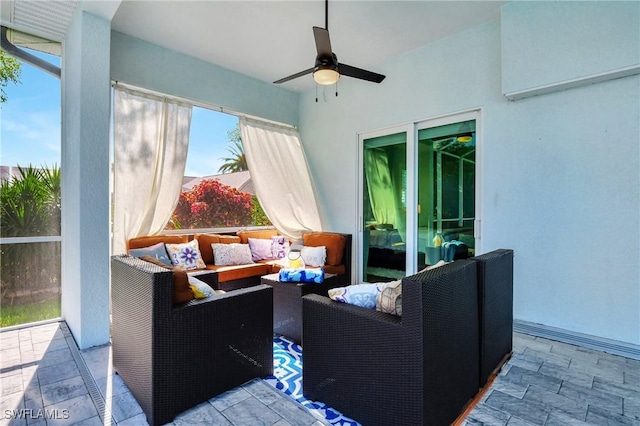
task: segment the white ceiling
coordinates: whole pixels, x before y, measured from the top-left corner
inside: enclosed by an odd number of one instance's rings
[[[202,1],[175,0],[165,1],[124,0],[120,2],[98,1],[85,1],[83,7],[111,3],[113,9],[119,5],[112,20],[112,29],[170,49],[178,51],[267,82],[271,82],[313,66],[316,54],[312,26],[325,27],[325,4],[323,0],[285,1],[208,0]],[[500,16],[500,7],[507,1],[451,1],[330,0],[329,5],[329,29],[333,50],[340,62],[384,74],[384,63],[394,56]],[[313,78],[308,75],[281,85],[297,92],[314,88]],[[53,0],[39,1],[11,0],[11,4],[30,3],[41,4],[58,2]],[[52,14],[50,26],[61,20]],[[8,2],[3,0],[4,10]],[[3,22],[7,20],[3,10]]]

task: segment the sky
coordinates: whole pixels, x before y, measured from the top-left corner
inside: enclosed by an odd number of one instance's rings
[[[47,165],[61,165],[61,107],[60,80],[28,64],[23,63],[21,75],[21,84],[9,83],[5,89],[8,99],[6,103],[0,105],[0,165],[8,166]],[[229,156],[228,148],[232,145],[228,142],[227,132],[235,128],[239,119],[235,116],[197,107],[193,107],[190,138],[185,175],[198,177],[217,174],[223,158]],[[52,55],[28,51],[56,65],[60,67],[60,58]]]

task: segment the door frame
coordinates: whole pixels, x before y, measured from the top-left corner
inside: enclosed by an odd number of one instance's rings
[[[406,136],[407,191],[406,196],[407,209],[406,226],[406,275],[417,272],[417,263],[418,237],[417,233],[418,213],[418,187],[417,182],[418,152],[418,132],[421,130],[475,119],[476,129],[475,177],[475,214],[474,227],[475,253],[482,253],[482,199],[483,143],[482,108],[474,108],[453,113],[445,114],[407,123],[370,131],[358,132],[357,137],[357,168],[356,225],[357,235],[355,247],[355,283],[363,282],[363,274],[365,266],[361,263],[363,259],[364,211],[363,201],[364,179],[364,140],[404,132]]]

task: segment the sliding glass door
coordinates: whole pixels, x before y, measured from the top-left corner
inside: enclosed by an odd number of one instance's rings
[[[474,253],[476,246],[476,199],[477,195],[476,174],[477,111],[397,127],[383,131],[360,134],[360,205],[358,218],[359,224],[359,259],[357,281],[362,282],[374,282],[394,280],[415,272],[427,265],[469,257]]]

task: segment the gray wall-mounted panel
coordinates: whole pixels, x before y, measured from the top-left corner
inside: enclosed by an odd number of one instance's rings
[[[501,19],[502,69],[502,93],[512,100],[640,73],[640,2],[630,1],[566,2],[562,1],[546,2],[517,2],[503,6]]]

